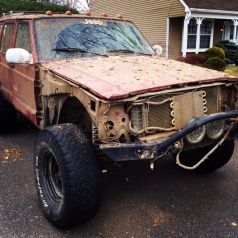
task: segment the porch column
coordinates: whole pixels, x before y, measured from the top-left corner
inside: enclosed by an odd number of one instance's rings
[[[237,41],[237,37],[236,39],[237,32],[238,20],[233,20],[234,29],[233,34],[233,42],[236,43]]]
[[[196,42],[196,54],[200,53],[199,52],[200,46],[200,41],[201,27],[202,21],[205,19],[203,18],[196,18],[197,25],[197,29]]]
[[[214,32],[215,22],[213,18],[212,23],[211,33],[210,44],[210,48],[213,47],[214,41]]]
[[[187,48],[188,32],[188,25],[190,21],[190,19],[192,18],[188,17],[189,18],[185,17],[183,30],[183,34],[182,47],[182,55],[185,57],[187,53]]]

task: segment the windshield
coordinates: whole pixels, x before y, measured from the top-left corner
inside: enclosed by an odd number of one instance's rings
[[[40,62],[41,61],[56,59],[64,59],[81,57],[88,53],[100,55],[107,55],[113,52],[124,53],[154,54],[153,50],[147,41],[143,37],[137,28],[132,23],[128,22],[109,20],[86,19],[72,18],[53,18],[51,19],[39,19],[35,21],[36,39],[36,43]]]

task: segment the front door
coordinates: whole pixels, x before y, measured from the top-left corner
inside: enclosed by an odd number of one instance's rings
[[[234,42],[234,27],[235,27],[233,23],[234,22],[229,21],[225,21],[224,24],[223,39],[224,40],[229,40],[230,42]],[[235,42],[238,46],[238,30],[237,28],[237,33]]]
[[[36,115],[35,91],[34,87],[35,77],[36,72],[35,71],[35,67],[32,61],[30,64],[15,64],[12,68],[13,72],[12,87],[12,91],[14,99],[14,103],[19,110],[25,115],[33,122],[35,123]],[[19,23],[16,26],[16,35],[13,49],[14,48],[21,48],[26,50],[30,53],[32,53],[32,47],[30,25],[28,21],[17,22]]]
[[[35,89],[34,85],[36,72],[33,62],[29,64],[10,64],[6,62],[6,51],[10,48],[21,48],[26,50],[31,53],[32,51],[32,42],[33,36],[31,36],[30,25],[28,21],[16,22],[12,21],[4,23],[2,26],[2,34],[0,48],[0,88],[5,97],[14,105],[14,107],[29,119],[36,125],[36,112],[35,93]],[[1,22],[0,25],[1,28]]]

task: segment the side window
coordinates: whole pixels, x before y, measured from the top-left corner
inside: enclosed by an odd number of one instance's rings
[[[6,52],[11,46],[11,42],[14,32],[14,24],[12,23],[8,23],[4,25],[3,30],[1,44],[0,50],[4,52]]]
[[[30,36],[29,24],[27,23],[20,23],[18,26],[16,39],[15,48],[21,48],[26,50],[31,53],[31,49]]]

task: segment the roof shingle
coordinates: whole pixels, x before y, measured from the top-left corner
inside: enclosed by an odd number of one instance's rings
[[[238,0],[184,0],[184,1],[188,6],[190,8],[206,9],[213,10],[217,10],[234,11],[238,11]]]

